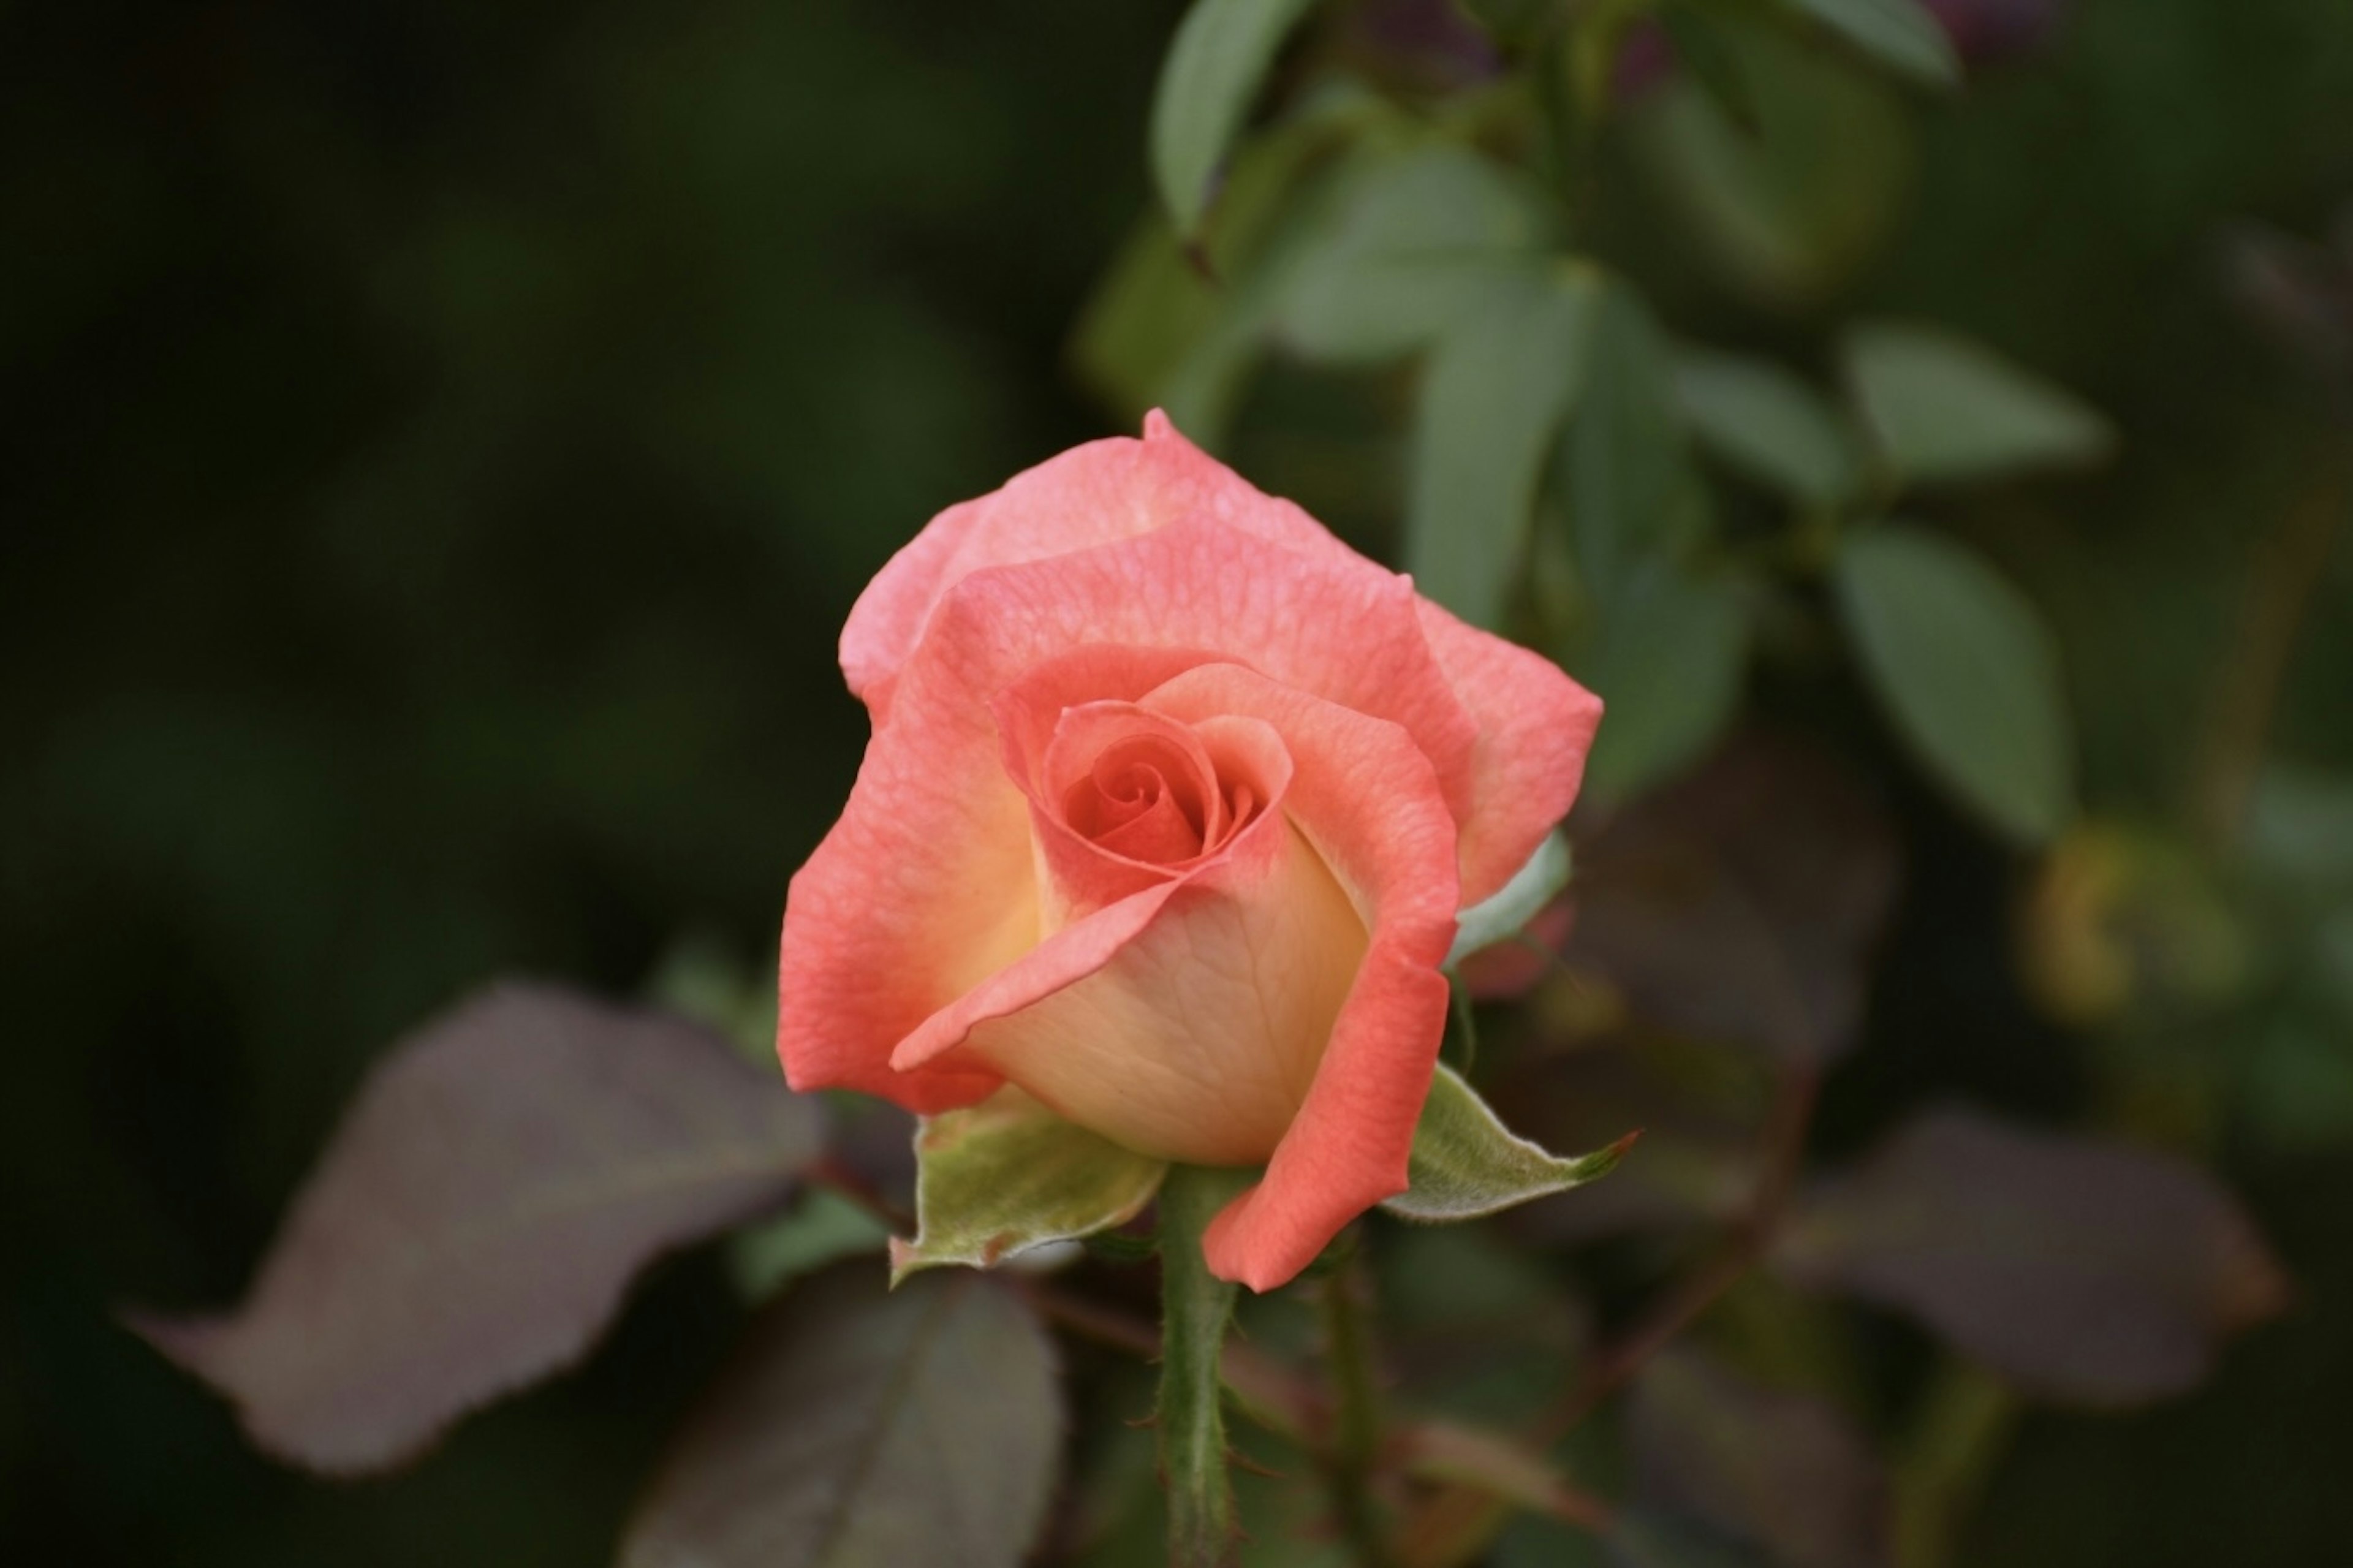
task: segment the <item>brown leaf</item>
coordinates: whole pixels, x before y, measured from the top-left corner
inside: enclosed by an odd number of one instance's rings
[[[628,1532],[620,1568],[848,1568],[853,1564],[956,1564],[960,1568],[1009,1568],[1020,1562],[1040,1528],[1060,1456],[1061,1422],[1051,1345],[1028,1308],[994,1280],[967,1269],[919,1275],[889,1291],[882,1268],[865,1259],[836,1266],[769,1308],[685,1428]]]
[[[1868,958],[1891,907],[1898,874],[1894,838],[1876,804],[1834,764],[1792,742],[1752,735],[1725,749],[1703,772],[1630,807],[1580,853],[1575,882],[1576,919],[1564,955],[1573,966],[1597,971],[1622,993],[1635,1016],[1651,1024],[1703,1038],[1746,1044],[1790,1058],[1828,1058],[1851,1044],[1861,1016]]]
[[[556,989],[509,984],[467,1003],[399,1044],[372,1073],[295,1203],[243,1306],[218,1318],[132,1314],[131,1324],[167,1355],[232,1397],[255,1444],[288,1460],[335,1474],[379,1469],[415,1453],[459,1414],[576,1360],[614,1316],[629,1279],[657,1254],[743,1221],[781,1199],[820,1142],[818,1111],[700,1027],[666,1016],[619,1009]]]
[[[1862,1438],[1836,1409],[1808,1394],[1767,1389],[1694,1352],[1669,1352],[1651,1364],[1635,1387],[1629,1417],[1637,1492],[1645,1508],[1695,1518],[1736,1539],[1758,1546],[1787,1568],[1879,1568],[1892,1560],[1892,1515],[1887,1478]]]
[[[2185,1391],[2207,1374],[2221,1337],[2278,1312],[2288,1297],[2284,1276],[2239,1206],[2202,1171],[2169,1155],[2021,1130],[1954,1108],[1921,1115],[1853,1171],[1814,1184],[1777,1250],[1778,1265],[1802,1283],[1840,1289],[1915,1313],[1959,1349],[2031,1394],[2099,1405],[2141,1401]]]

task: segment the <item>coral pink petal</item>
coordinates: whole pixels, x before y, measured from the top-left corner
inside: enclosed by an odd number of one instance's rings
[[[1472,804],[1460,847],[1465,907],[1498,892],[1574,804],[1602,710],[1601,700],[1577,684],[1549,660],[1527,649],[1470,626],[1426,599],[1417,605],[1427,643],[1477,725]]]
[[[1275,680],[1405,728],[1430,761],[1451,811],[1467,820],[1474,788],[1476,727],[1422,635],[1417,598],[1408,581],[1347,557],[1309,557],[1232,525],[1197,513],[1115,544],[972,574],[940,601],[920,648],[898,677],[892,725],[918,701],[929,711],[986,715],[993,700],[1037,662],[1088,643],[1216,651]]]
[[[976,1102],[1000,1086],[997,1074],[967,1064],[945,1064],[921,1073],[899,1073],[890,1066],[891,1049],[934,1015],[1037,945],[1039,920],[1026,801],[1002,776],[982,736],[984,767],[934,766],[921,725],[902,735],[895,727],[875,737],[843,816],[790,884],[779,959],[778,1047],[788,1083],[798,1090],[837,1087],[873,1093],[923,1115]]]
[[[1144,439],[1108,438],[1072,448],[1015,477],[998,490],[944,510],[886,565],[858,600],[841,635],[841,663],[849,684],[881,721],[887,713],[898,671],[912,656],[942,598],[973,571],[1052,557],[1147,532],[1185,516],[1216,520],[1288,549],[1326,561],[1368,565],[1295,505],[1265,496],[1188,441],[1156,410],[1147,418]]]
[[[1057,931],[1028,953],[926,1020],[895,1047],[890,1065],[901,1073],[926,1067],[961,1044],[976,1025],[1022,1010],[1095,973],[1143,932],[1181,883],[1174,879],[1145,889]]]
[[[1145,705],[1189,721],[1232,714],[1261,719],[1282,735],[1295,768],[1283,809],[1336,877],[1369,932],[1368,946],[1300,1110],[1270,1159],[1264,1178],[1218,1215],[1204,1242],[1216,1274],[1266,1291],[1293,1278],[1355,1215],[1405,1188],[1414,1131],[1434,1070],[1448,1005],[1448,987],[1440,969],[1452,939],[1458,896],[1454,824],[1433,772],[1411,737],[1398,727],[1275,683],[1235,666],[1218,664],[1186,672],[1146,698]]]

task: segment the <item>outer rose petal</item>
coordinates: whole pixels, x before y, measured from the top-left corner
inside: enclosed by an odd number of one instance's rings
[[[1428,763],[1405,731],[1228,664],[1190,670],[1145,699],[1146,705],[1186,720],[1225,714],[1260,718],[1282,734],[1295,766],[1285,810],[1345,888],[1371,938],[1301,1109],[1269,1161],[1265,1177],[1216,1217],[1204,1241],[1211,1271],[1264,1291],[1293,1279],[1354,1216],[1404,1188],[1414,1131],[1438,1056],[1450,996],[1440,968],[1452,940],[1458,899],[1453,823]]]
[[[840,642],[844,674],[881,723],[887,714],[901,668],[913,654],[943,598],[974,571],[1050,557],[1145,533],[1186,517],[1213,518],[1335,570],[1398,580],[1344,544],[1295,504],[1267,496],[1192,445],[1155,410],[1141,440],[1113,438],[1082,445],[1018,476],[997,492],[944,510],[882,570],[855,605]],[[1499,889],[1573,803],[1600,710],[1599,701],[1543,658],[1469,626],[1425,599],[1417,606],[1421,628],[1452,689],[1475,722],[1477,743],[1462,781],[1447,778],[1461,836],[1459,850],[1466,905]]]
[[[1425,637],[1450,681],[1472,716],[1479,734],[1473,763],[1473,797],[1460,848],[1464,908],[1499,891],[1574,803],[1603,709],[1601,700],[1575,682],[1548,659],[1504,639],[1469,626],[1432,602],[1420,600],[1418,606]]]
[[[1361,563],[1312,559],[1215,521],[1193,517],[1111,545],[974,574],[948,592],[896,683],[890,721],[879,725],[843,817],[792,882],[779,969],[779,1050],[795,1088],[857,1088],[924,1112],[973,1102],[997,1088],[997,1076],[959,1053],[901,1072],[890,1064],[898,1043],[1037,944],[1042,931],[1026,801],[1007,775],[1011,734],[999,738],[996,700],[1023,678],[1098,644],[1107,670],[1136,649],[1227,649],[1275,680],[1399,725],[1435,769],[1451,810],[1467,811],[1475,731],[1424,641],[1409,584]],[[1134,675],[1154,661],[1137,656],[1124,673]]]
[[[1067,553],[1147,532],[1184,517],[1211,518],[1297,552],[1361,566],[1368,564],[1294,504],[1265,496],[1184,438],[1156,409],[1146,418],[1145,439],[1106,438],[1071,449],[1015,477],[997,491],[944,510],[883,568],[856,603],[840,637],[841,662],[849,685],[882,719],[899,670],[912,656],[934,612],[950,589],[973,572]]]

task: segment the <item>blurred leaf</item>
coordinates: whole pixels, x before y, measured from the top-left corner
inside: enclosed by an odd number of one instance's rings
[[[1714,1527],[1683,1515],[1640,1507],[1624,1512],[1608,1540],[1611,1568],[1778,1568],[1762,1554],[1744,1543],[1727,1538]]]
[[[1938,19],[1916,0],[1783,0],[1789,8],[1812,18],[1881,63],[1915,79],[1937,86],[1957,86],[1961,79],[1961,64],[1950,39]]]
[[[1399,1404],[1507,1430],[1533,1420],[1573,1375],[1591,1327],[1583,1304],[1537,1256],[1496,1226],[1443,1225],[1403,1226],[1379,1233],[1368,1252],[1379,1282],[1383,1370],[1397,1381]],[[1567,1205],[1609,1190],[1605,1184],[1562,1200]]]
[[[780,1201],[820,1142],[814,1103],[791,1096],[776,1075],[747,1068],[719,1038],[673,1017],[616,1009],[554,988],[508,984],[467,1003],[396,1045],[369,1078],[292,1209],[244,1305],[226,1318],[133,1317],[133,1325],[169,1356],[233,1397],[253,1442],[275,1456],[334,1474],[378,1469],[411,1456],[458,1415],[575,1361],[614,1316],[630,1277],[658,1254],[739,1223]]]
[[[1862,417],[1893,472],[1905,484],[1920,484],[1997,479],[2043,468],[2091,465],[2105,458],[2115,447],[2115,434],[2104,416],[2068,392],[2031,374],[1975,342],[1931,327],[1880,321],[1852,328],[1843,344],[1847,375]]]
[[[1298,248],[1325,175],[1322,164],[1335,144],[1384,121],[1391,111],[1367,93],[1334,87],[1317,93],[1235,156],[1211,221],[1191,247],[1181,244],[1166,214],[1155,206],[1145,211],[1082,310],[1070,345],[1075,371],[1125,424],[1134,425],[1151,408],[1161,407],[1193,439],[1214,449],[1264,342],[1267,319],[1280,290],[1288,255]]]
[[[1480,1096],[1451,1068],[1438,1066],[1416,1129],[1409,1165],[1409,1190],[1382,1202],[1382,1209],[1404,1218],[1432,1223],[1474,1219],[1544,1195],[1563,1192],[1609,1173],[1632,1145],[1630,1133],[1595,1153],[1571,1158],[1557,1157],[1511,1132]]]
[[[2299,957],[2297,970],[2272,1011],[2245,1065],[2247,1108],[2270,1139],[2291,1147],[2319,1150],[2353,1141],[2353,904],[2323,919]]]
[[[1716,6],[1708,15],[1738,63],[1751,112],[1737,117],[1722,106],[1703,81],[1672,79],[1629,115],[1627,125],[1642,174],[1680,218],[1691,258],[1747,298],[1784,310],[1818,305],[1876,254],[1898,216],[1915,165],[1915,136],[1900,96],[1869,72],[1739,9]]]
[[[1657,17],[1672,43],[1675,60],[1684,67],[1725,118],[1741,131],[1753,135],[1762,131],[1755,97],[1745,74],[1736,47],[1716,25],[1715,19],[1704,5],[1684,0],[1665,0],[1657,9]]]
[[[1179,1165],[1169,1169],[1161,1197],[1163,1306],[1160,1394],[1155,1407],[1163,1478],[1168,1493],[1170,1568],[1228,1568],[1235,1560],[1240,1539],[1222,1414],[1220,1363],[1238,1286],[1209,1275],[1200,1243],[1210,1221],[1250,1179],[1248,1173]]]
[[[1313,215],[1273,309],[1273,328],[1282,340],[1308,358],[1338,363],[1378,362],[1419,348],[1490,295],[1498,279],[1522,269],[1544,236],[1543,216],[1516,179],[1493,163],[1457,145],[1429,144],[1399,152],[1382,149],[1362,154],[1344,169]]]
[[[1567,264],[1512,279],[1442,335],[1421,380],[1403,561],[1420,591],[1476,626],[1500,626],[1525,551],[1531,516],[1548,450],[1578,391],[1599,280],[1589,267]]]
[[[807,1191],[789,1214],[742,1231],[732,1237],[727,1251],[730,1273],[743,1297],[760,1302],[776,1294],[784,1286],[845,1258],[884,1251],[891,1236],[887,1227],[870,1212],[831,1190],[819,1187]]]
[[[2016,1129],[1968,1110],[1948,1109],[1919,1115],[1855,1169],[1813,1184],[1777,1251],[1778,1263],[1801,1284],[1851,1293],[1914,1313],[1964,1352],[2037,1396],[2100,1405],[2142,1401],[2187,1391],[2208,1373],[2219,1338],[2277,1313],[2286,1302],[2287,1280],[2238,1205],[2202,1172],[2169,1155]]]
[[[1617,803],[1633,798],[1705,755],[1737,712],[1747,660],[1751,616],[1748,593],[1733,578],[1694,573],[1668,559],[1652,559],[1630,573],[1606,606],[1591,652],[1577,663],[1576,674],[1609,704],[1609,714],[1588,760],[1585,786],[1596,802]]]
[[[1680,1350],[1658,1357],[1635,1385],[1628,1420],[1638,1500],[1651,1509],[1702,1519],[1733,1538],[1753,1542],[1787,1568],[1883,1568],[1891,1561],[1892,1522],[1887,1476],[1861,1436],[1835,1409],[1811,1395],[1767,1389],[1694,1352]]]
[[[1611,281],[1593,307],[1585,390],[1564,442],[1569,519],[1578,568],[1606,605],[1613,588],[1637,558],[1678,551],[1689,542],[1705,515],[1687,505],[1693,477],[1667,342],[1638,292],[1622,282]]]
[[[919,1233],[912,1243],[893,1238],[890,1250],[894,1282],[919,1269],[950,1263],[986,1268],[1032,1247],[1085,1237],[1126,1222],[1151,1202],[1168,1167],[1165,1162],[1132,1152],[1053,1113],[1018,1089],[1007,1088],[977,1106],[926,1118],[917,1137]]]
[[[1282,42],[1312,5],[1314,0],[1196,0],[1176,29],[1155,89],[1150,129],[1151,163],[1160,196],[1179,235],[1189,237],[1197,232],[1211,198],[1214,178]]]
[[[1832,1058],[1851,1044],[1861,1013],[1868,960],[1892,903],[1897,872],[1894,838],[1876,805],[1840,769],[1794,745],[1751,736],[1722,753],[1704,771],[1627,809],[1584,851],[1574,892],[1577,918],[1565,954],[1572,964],[1597,970],[1619,989],[1636,1016],[1701,1039],[1736,1043],[1799,1059]]]
[[[2269,1142],[2293,1150],[2321,1150],[2353,1142],[2353,1021],[2323,1009],[2308,997],[2298,994],[2282,1004],[2263,1026],[2246,1063],[2246,1110]]]
[[[1684,414],[1701,442],[1732,468],[1802,506],[1831,509],[1852,499],[1860,485],[1862,466],[1852,436],[1841,416],[1799,378],[1771,362],[1702,349],[1685,349],[1675,357],[1675,383]]]
[[[715,934],[696,931],[683,933],[666,949],[641,989],[648,1004],[706,1026],[728,1039],[744,1058],[765,1073],[776,1070],[776,993],[774,966],[756,975]]]
[[[1518,41],[1543,26],[1558,8],[1560,0],[1459,0],[1463,8],[1496,38],[1508,42]]]
[[[1546,1457],[1498,1434],[1446,1421],[1420,1421],[1405,1430],[1400,1464],[1420,1480],[1472,1486],[1515,1507],[1556,1519],[1582,1521],[1589,1529],[1595,1522],[1592,1500],[1575,1491]]]
[[[1572,1246],[1615,1236],[1674,1231],[1731,1221],[1748,1206],[1757,1181],[1757,1146],[1766,1098],[1762,1064],[1750,1048],[1699,1045],[1672,1037],[1647,1037],[1632,1041],[1587,1045],[1557,1055],[1525,1059],[1501,1079],[1495,1094],[1514,1108],[1514,1118],[1549,1141],[1580,1147],[1618,1135],[1628,1126],[1641,1129],[1639,1156],[1622,1164],[1609,1182],[1520,1210],[1510,1222],[1513,1231],[1548,1245]]]
[[[1026,1557],[1041,1526],[1060,1457],[1061,1422],[1052,1346],[1029,1311],[1014,1297],[975,1273],[924,1277],[887,1291],[878,1269],[851,1262],[807,1282],[767,1310],[685,1426],[628,1528],[618,1556],[621,1568],[842,1568],[854,1564],[942,1563],[1010,1568]]]
[[[2036,844],[2053,837],[2073,815],[2073,742],[2054,640],[2032,604],[1977,555],[1952,541],[1907,525],[1893,524],[1848,533],[1833,565],[1840,602],[1867,676],[1897,730],[1921,763],[1959,798],[2008,837]]]
[[[1494,895],[1460,912],[1455,940],[1445,963],[1450,969],[1482,948],[1518,935],[1568,882],[1571,872],[1571,858],[1567,838],[1556,831],[1545,837],[1525,864]]]
[[[2263,772],[2253,793],[2242,833],[2243,850],[2252,868],[2280,884],[2308,889],[2325,895],[2353,890],[2353,778],[2275,763]]]

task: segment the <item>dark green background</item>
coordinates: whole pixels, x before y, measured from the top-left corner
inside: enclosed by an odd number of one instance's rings
[[[0,617],[7,1061],[0,1138],[0,1561],[132,1564],[596,1563],[672,1415],[731,1337],[735,1308],[707,1263],[668,1266],[595,1367],[475,1423],[406,1476],[350,1487],[310,1483],[248,1454],[220,1405],[111,1323],[114,1305],[228,1300],[372,1052],[479,979],[520,971],[632,991],[681,931],[706,931],[754,963],[771,942],[786,881],[847,792],[864,729],[831,664],[834,632],[865,577],[934,510],[1106,426],[1063,370],[1064,337],[1088,287],[1142,203],[1145,110],[1176,5],[1108,0],[139,5],[0,10]],[[2093,803],[2111,812],[2174,812],[2253,551],[2334,442],[2316,397],[2230,309],[2216,258],[2224,223],[2255,216],[2313,234],[2353,188],[2353,8],[2337,0],[2088,0],[2043,57],[1992,67],[1969,100],[1922,107],[1928,154],[1905,226],[1861,301],[1950,322],[2079,387],[2120,422],[2126,458],[2105,475],[2016,496],[1960,519],[2045,605],[2066,645]],[[2298,1314],[2233,1350],[2208,1392],[2147,1415],[2031,1419],[1971,1540],[1970,1561],[2025,1564],[2308,1564],[2348,1559],[2353,1160],[2238,1141],[2227,1164],[2303,1287]],[[2063,1112],[2083,1100],[2078,1043],[2031,1019],[2009,979],[2005,920],[2019,870],[1886,759],[1915,865],[1868,1045],[1832,1102],[1854,1124],[1945,1086]],[[1349,407],[1341,390],[1278,377],[1263,393],[1291,444],[1243,433],[1242,465],[1378,541],[1402,486],[1391,447],[1336,476],[1300,408]],[[2310,763],[2353,767],[2353,553],[2340,545],[2297,647],[2277,742]]]

